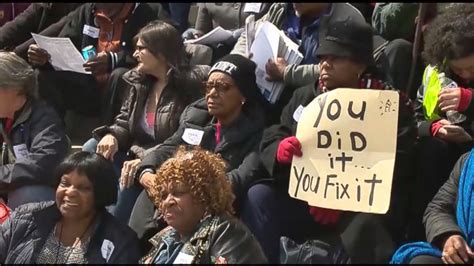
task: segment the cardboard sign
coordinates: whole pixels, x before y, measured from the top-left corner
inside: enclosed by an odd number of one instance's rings
[[[395,161],[397,134],[399,96],[396,91],[387,91],[364,89],[337,89],[319,96],[308,105],[304,109],[299,120],[296,137],[301,141],[303,157],[293,157],[291,169],[289,192],[289,196],[302,200],[307,201],[309,205],[333,209],[372,213],[386,213],[389,208],[392,182]]]

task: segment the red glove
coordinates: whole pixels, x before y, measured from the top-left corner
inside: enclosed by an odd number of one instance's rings
[[[0,202],[0,224],[1,224],[6,220],[9,218],[10,214],[10,210],[7,205],[3,204],[5,203]]]
[[[286,164],[290,164],[292,160],[293,155],[300,157],[302,156],[301,145],[299,141],[295,136],[291,136],[284,139],[280,142],[277,150],[277,154],[276,158],[279,163]]]
[[[342,212],[340,210],[336,210],[317,207],[311,206],[309,206],[309,211],[315,221],[320,224],[327,225],[332,225],[337,223]]]

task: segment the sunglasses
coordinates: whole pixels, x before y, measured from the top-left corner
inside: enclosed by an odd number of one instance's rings
[[[221,81],[215,80],[216,81],[206,82],[203,83],[206,91],[206,94],[209,94],[212,89],[214,88],[219,95],[221,95],[225,94],[228,90],[229,92],[230,88],[234,86],[233,84]]]

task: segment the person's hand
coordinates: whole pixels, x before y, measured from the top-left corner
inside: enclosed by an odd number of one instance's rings
[[[472,140],[472,137],[461,127],[456,125],[452,125],[448,120],[444,119],[443,119],[438,122],[442,124],[441,128],[438,131],[435,136],[446,141],[451,142],[462,143],[467,142]]]
[[[269,81],[283,81],[284,75],[284,71],[287,65],[287,63],[285,59],[281,57],[277,57],[276,61],[273,61],[271,58],[267,60],[266,67],[266,72],[268,76],[268,77],[265,78]]]
[[[462,236],[458,235],[451,235],[445,242],[443,248],[442,259],[445,264],[464,264],[469,263],[474,256],[473,252],[466,242]]]
[[[108,69],[108,56],[106,52],[100,52],[95,56],[86,61],[83,65],[85,71],[89,71],[94,75],[98,75],[102,74],[107,73]]]
[[[106,158],[107,159],[113,161],[114,156],[118,150],[118,141],[113,135],[109,134],[107,134],[102,138],[98,144],[96,152],[100,154]]]
[[[277,151],[277,160],[278,162],[283,164],[287,164],[291,163],[293,155],[300,157],[302,156],[301,145],[299,141],[295,136],[291,136],[284,139],[280,142]]]
[[[460,103],[461,97],[461,88],[457,87],[458,88],[448,88],[441,90],[441,91],[438,96],[438,107],[442,110],[440,111],[446,112],[452,110],[456,111],[458,108]]]
[[[51,57],[49,53],[45,50],[41,48],[36,44],[31,44],[28,49],[27,53],[28,57],[28,62],[29,62],[34,66],[40,66],[44,65],[49,61]]]
[[[324,225],[331,225],[336,223],[340,220],[339,219],[341,212],[340,210],[336,210],[323,208],[320,207],[310,206],[309,211],[314,220],[318,223]]]
[[[121,171],[120,182],[120,188],[122,189],[124,188],[128,188],[132,186],[136,172],[141,161],[140,159],[134,159],[136,160],[126,161],[124,163]]]
[[[147,190],[152,187],[153,183],[157,176],[157,175],[152,173],[146,172],[148,173],[143,174],[139,181],[142,186]]]
[[[184,41],[189,40],[196,39],[202,36],[203,34],[203,32],[199,30],[193,28],[189,28],[183,32],[181,36]]]

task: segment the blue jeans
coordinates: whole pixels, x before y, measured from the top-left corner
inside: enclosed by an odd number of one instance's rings
[[[114,216],[118,218],[126,224],[128,224],[129,219],[134,205],[140,193],[144,188],[140,185],[134,183],[131,187],[120,190],[120,187],[117,187],[118,193],[117,203],[107,208]],[[120,176],[122,167],[124,162],[131,159],[127,156],[125,152],[119,151],[114,155],[114,168],[118,176]],[[91,137],[83,146],[83,151],[95,152],[98,144],[97,140]]]
[[[20,187],[15,190],[8,192],[8,201],[7,206],[13,210],[19,206],[26,203],[44,201],[55,200],[55,189],[51,187],[39,185],[29,185]]]

